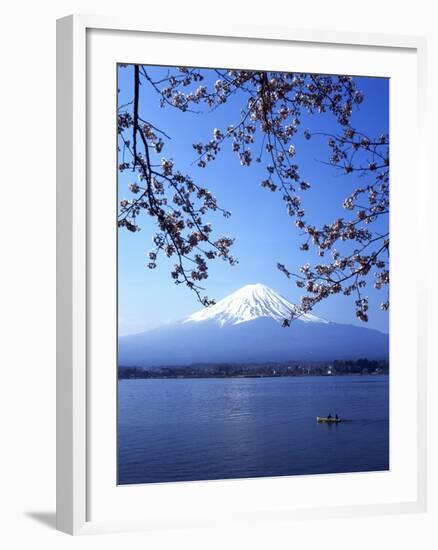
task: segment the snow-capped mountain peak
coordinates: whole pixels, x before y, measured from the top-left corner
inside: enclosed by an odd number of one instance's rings
[[[282,321],[294,312],[294,305],[271,289],[261,284],[246,285],[217,303],[175,323],[170,323],[145,332],[120,338],[118,350],[119,366],[158,367],[198,365],[207,367],[216,363],[249,364],[295,361],[332,361],[336,359],[356,359],[362,357],[380,359],[389,357],[389,335],[364,327],[328,322],[313,315],[308,314],[294,321],[289,328],[282,328]]]
[[[280,323],[285,319],[289,319],[296,309],[294,305],[265,285],[259,283],[257,284],[250,284],[243,287],[231,294],[214,305],[196,312],[184,320],[184,323],[196,323],[206,321],[216,321],[220,326],[227,325],[235,325],[263,317],[271,318]],[[310,314],[306,314],[300,317],[302,322],[324,323],[328,322]]]

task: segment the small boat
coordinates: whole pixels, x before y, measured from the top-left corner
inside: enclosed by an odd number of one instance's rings
[[[340,423],[341,421],[341,419],[332,417],[333,418],[321,417],[317,416],[315,420],[319,423]]]

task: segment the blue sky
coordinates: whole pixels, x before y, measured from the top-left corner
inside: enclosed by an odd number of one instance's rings
[[[183,113],[171,107],[160,108],[158,95],[150,87],[142,86],[139,110],[144,117],[171,136],[160,156],[171,158],[182,172],[191,175],[196,182],[205,186],[216,196],[220,205],[232,213],[231,218],[225,219],[219,214],[210,214],[205,220],[212,223],[216,236],[225,235],[237,238],[231,252],[240,262],[232,267],[219,259],[209,263],[209,276],[204,285],[207,296],[219,300],[246,284],[259,282],[267,285],[293,302],[298,302],[302,292],[275,267],[280,261],[293,272],[306,262],[312,263],[317,257],[311,252],[302,252],[297,249],[302,240],[294,224],[294,219],[288,216],[280,195],[259,187],[266,174],[264,164],[253,163],[250,167],[242,167],[237,156],[231,150],[231,142],[226,142],[217,158],[203,169],[192,164],[196,156],[191,143],[210,140],[214,127],[223,128],[238,121],[242,98],[238,94],[224,106],[201,114]],[[182,285],[176,286],[169,275],[174,261],[160,256],[156,270],[146,268],[148,261],[147,253],[152,247],[152,237],[156,229],[154,222],[148,215],[139,219],[141,230],[138,234],[119,229],[119,267],[118,284],[119,306],[119,335],[137,332],[182,318],[201,308],[195,294]],[[300,168],[301,177],[312,184],[312,188],[303,194],[303,204],[307,220],[317,226],[346,213],[342,206],[343,199],[356,187],[365,183],[351,176],[346,177],[323,163],[328,157],[327,139],[315,137],[307,142],[300,133],[293,142],[297,152],[295,159]],[[365,100],[353,116],[353,125],[370,136],[389,131],[389,79],[357,77],[355,83],[365,93]],[[312,312],[331,321],[363,325],[355,316],[354,297],[334,296],[319,304]],[[388,313],[380,310],[378,305],[385,300],[386,290],[376,291],[370,283],[364,293],[370,299],[370,319],[366,326],[388,332]],[[338,126],[331,115],[302,116],[301,128],[313,131],[335,132]],[[119,69],[119,105],[132,101],[133,79],[132,66]],[[133,172],[119,173],[119,198],[132,198],[127,186],[136,180]],[[164,74],[163,68],[149,68],[155,75]],[[388,226],[379,226],[383,232]]]

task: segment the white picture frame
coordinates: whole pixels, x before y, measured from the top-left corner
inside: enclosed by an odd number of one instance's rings
[[[129,504],[128,489],[122,488],[116,496],[104,484],[108,478],[98,483],[94,481],[96,469],[93,465],[99,448],[99,457],[113,448],[114,439],[111,434],[104,441],[92,424],[103,421],[94,412],[98,398],[100,407],[115,411],[114,394],[105,394],[105,388],[112,388],[110,379],[102,384],[101,397],[96,392],[95,377],[102,374],[95,365],[99,349],[92,316],[90,304],[94,299],[95,275],[90,272],[92,264],[94,220],[97,215],[91,182],[95,176],[90,161],[91,150],[96,151],[90,136],[90,112],[92,52],[103,48],[91,36],[96,30],[105,36],[105,48],[118,37],[129,35],[135,41],[148,37],[161,40],[204,41],[207,46],[216,39],[225,45],[233,40],[247,46],[257,43],[260,48],[291,45],[337,49],[364,48],[374,56],[405,53],[415,59],[416,75],[411,90],[416,99],[410,122],[417,128],[417,148],[411,154],[414,158],[416,215],[417,221],[412,239],[425,234],[426,228],[421,212],[425,211],[426,191],[423,126],[425,114],[425,40],[417,37],[339,33],[278,28],[251,28],[233,25],[228,28],[180,28],[163,23],[161,28],[153,28],[136,20],[77,15],[59,19],[57,26],[57,352],[57,528],[71,534],[192,525],[209,525],[215,523],[214,512],[202,514],[195,503],[202,500],[206,510],[205,502],[247,499],[255,505],[244,514],[225,514],[221,521],[244,521],[324,517],[421,511],[426,509],[426,332],[421,315],[412,322],[411,346],[408,350],[394,351],[402,362],[403,356],[415,358],[415,371],[400,382],[415,408],[415,418],[406,431],[412,435],[406,455],[413,458],[406,468],[412,478],[399,500],[394,489],[396,481],[388,482],[388,491],[393,490],[391,499],[385,495],[377,502],[344,499],[330,506],[317,499],[289,504],[285,501],[277,507],[264,510],[257,505],[256,494],[279,495],[279,480],[253,480],[179,484],[183,489],[174,489],[175,484],[156,485],[153,489],[140,486],[132,498],[154,502],[154,515],[119,515],[117,505],[90,516],[94,503],[119,499],[125,508]],[[347,486],[350,481],[338,481],[332,476],[313,476],[308,482],[303,475],[294,483],[304,491],[311,483],[312,491],[319,485],[332,492],[336,484]],[[419,272],[415,297],[409,305],[414,315],[426,302],[425,276]],[[164,510],[165,499],[191,503],[193,511],[181,513]],[[394,199],[401,209],[413,198],[401,196]],[[358,484],[373,486],[371,477],[358,479]],[[111,457],[108,468],[100,461],[102,472],[113,467],[115,458]],[[400,224],[393,223],[390,231],[401,231]],[[418,259],[425,258],[425,251],[419,246]],[[404,145],[395,141],[394,154]],[[397,334],[404,335],[408,327],[404,325]],[[399,279],[398,289],[403,289],[403,280]],[[375,481],[384,485],[386,481],[381,478]],[[104,285],[103,292],[112,290]],[[409,344],[400,340],[401,347]]]

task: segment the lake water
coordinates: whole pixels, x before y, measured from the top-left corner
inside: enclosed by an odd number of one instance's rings
[[[327,377],[220,379],[181,379],[119,380],[118,455],[118,484],[254,477],[384,470],[389,469],[389,380],[387,376],[335,376]],[[315,416],[339,415],[344,421],[338,425],[316,424]]]

